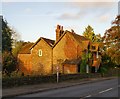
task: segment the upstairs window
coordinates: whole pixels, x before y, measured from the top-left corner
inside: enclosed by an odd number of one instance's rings
[[[95,50],[97,48],[94,46],[92,46],[92,49]]]
[[[38,56],[42,56],[42,50],[40,48],[38,51]]]

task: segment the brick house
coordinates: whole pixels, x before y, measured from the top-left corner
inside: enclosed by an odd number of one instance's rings
[[[18,55],[19,69],[21,71],[26,74],[30,74],[31,72],[32,67],[31,62],[31,54],[29,48],[34,44],[32,43],[28,42],[30,43],[25,44],[20,51]]]
[[[49,74],[56,73],[56,68],[59,67],[59,72],[62,73],[76,73],[80,72],[81,57],[83,53],[87,52],[89,49],[93,54],[93,62],[92,66],[95,67],[99,67],[99,63],[96,57],[98,57],[99,44],[94,44],[90,42],[90,40],[84,37],[77,34],[72,31],[71,32],[66,30],[66,31],[63,30],[63,26],[57,25],[56,34],[56,41],[41,37],[33,44],[28,44],[23,47],[18,56],[19,62],[19,67],[21,71],[27,74],[29,73],[30,74],[36,73],[37,74]],[[95,49],[92,48],[96,47],[95,48]],[[97,60],[97,64],[96,62]]]
[[[52,47],[54,43],[54,41],[52,40],[41,37],[42,38],[40,38],[33,44],[29,44],[32,46],[27,47],[27,49],[29,53],[28,53],[24,51],[25,49],[25,48],[24,46],[18,55],[19,63],[19,67],[22,72],[24,72],[24,74],[29,74],[27,73],[32,74],[51,74],[52,64]],[[28,71],[30,72],[26,72],[26,70]],[[27,43],[26,47],[28,45]],[[29,64],[26,64],[27,63]]]
[[[57,41],[53,47],[53,62],[54,72],[55,70],[57,65],[59,65],[59,71],[62,73],[64,73],[64,71],[69,73],[72,72],[70,73],[75,73],[79,71],[79,69],[78,69],[80,66],[80,59],[84,50],[87,49],[85,50],[89,49],[87,48],[89,45],[89,40],[84,37],[77,34],[73,32],[68,31],[64,31],[62,35],[58,37],[55,38],[59,39],[55,41]],[[67,70],[63,70],[66,69],[67,69],[67,68],[69,64],[69,69]],[[59,36],[57,35],[58,33],[56,32],[56,36]],[[69,70],[70,68],[75,68],[70,70]],[[79,62],[76,62],[77,60]],[[56,28],[59,29],[61,28]],[[66,61],[67,59],[67,63]],[[73,62],[74,60],[75,62]],[[71,63],[72,61],[72,65]]]

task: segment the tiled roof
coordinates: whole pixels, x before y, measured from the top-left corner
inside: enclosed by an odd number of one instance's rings
[[[68,64],[75,65],[80,63],[81,59],[73,59],[69,60],[67,59],[61,64]]]
[[[83,36],[79,35],[75,33],[70,32],[70,33],[77,41],[81,42],[86,40],[90,40],[88,39]]]
[[[83,36],[79,35],[75,33],[70,32],[70,31],[67,30],[65,31],[64,32],[57,42],[54,44],[54,48],[56,46],[59,41],[63,38],[66,33],[67,33],[74,37],[74,38],[80,45],[81,47],[82,45],[83,50],[84,48],[85,50],[84,45],[85,44],[86,47],[89,43],[89,39],[88,39]],[[84,40],[86,42],[83,43]]]
[[[81,46],[82,50],[88,49],[88,46],[90,42],[91,41],[83,36],[79,35],[75,33],[71,33],[70,31],[70,33],[79,44]]]
[[[53,47],[55,41],[47,38],[41,37],[32,45],[34,46],[31,46],[30,50],[32,48],[42,39],[48,44],[52,47]]]
[[[35,43],[29,43],[31,42],[27,43],[23,46],[19,52],[19,54],[30,54],[30,47]]]
[[[47,38],[43,38],[42,36],[42,40],[43,39],[52,47],[54,45],[55,41]]]

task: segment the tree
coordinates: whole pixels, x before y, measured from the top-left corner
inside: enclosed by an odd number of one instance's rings
[[[3,72],[10,76],[10,73],[16,69],[17,63],[17,59],[13,56],[12,51],[12,46],[14,38],[12,37],[15,33],[15,31],[11,29],[7,22],[7,21],[2,18],[2,58]]]
[[[13,45],[12,52],[13,56],[17,58],[17,56],[22,47],[23,46],[27,43],[26,42],[19,40],[21,41],[18,41],[14,42],[14,47]]]
[[[111,27],[107,30],[106,31],[103,37],[104,46],[105,50],[105,52],[110,58],[111,56],[111,59],[115,64],[120,66],[120,15],[118,15],[114,21],[112,23],[113,26]]]
[[[89,39],[93,42],[101,42],[101,35],[100,34],[96,35],[95,34],[93,29],[89,24],[86,29],[85,27],[85,31],[83,33],[84,37],[88,38]]]
[[[8,52],[4,52],[4,54],[2,56],[3,60],[2,58],[3,63],[2,61],[3,65],[3,73],[7,74],[9,77],[11,73],[12,72],[16,70],[17,62],[17,60],[12,54]]]
[[[80,66],[80,73],[86,73],[87,71],[86,69],[87,63],[90,69],[90,66],[89,59],[92,58],[92,55],[90,51],[87,52],[86,50],[84,53],[83,51],[82,57],[80,58],[82,58]]]
[[[12,35],[12,31],[8,25],[7,21],[2,18],[2,51],[5,52],[3,51],[11,52],[12,48],[12,40],[13,42]]]

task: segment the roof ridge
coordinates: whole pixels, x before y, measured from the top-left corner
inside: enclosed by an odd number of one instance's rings
[[[45,40],[55,41],[56,40],[48,39],[50,38],[40,37]]]

